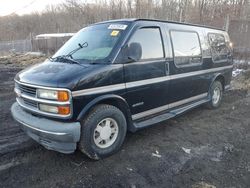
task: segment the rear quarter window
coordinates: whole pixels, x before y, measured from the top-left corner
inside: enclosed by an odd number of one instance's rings
[[[170,33],[173,46],[174,58],[174,59],[176,66],[184,66],[200,64],[202,55],[201,50],[200,42],[198,34],[196,32],[188,31],[171,31]]]
[[[212,58],[214,62],[219,62],[227,60],[227,56],[229,51],[229,49],[226,43],[226,41],[224,35],[217,33],[209,33],[208,36],[209,43],[211,48],[211,52]]]

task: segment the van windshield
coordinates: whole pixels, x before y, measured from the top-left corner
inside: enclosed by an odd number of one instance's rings
[[[52,58],[55,58],[65,56],[69,56],[73,59],[81,63],[100,63],[107,62],[103,60],[108,57],[126,29],[128,25],[113,23],[109,23],[107,24],[103,24],[95,25],[84,28],[78,32],[68,41],[56,52]]]

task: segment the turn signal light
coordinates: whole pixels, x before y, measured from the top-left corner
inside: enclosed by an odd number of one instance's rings
[[[65,115],[71,114],[70,113],[70,107],[68,106],[59,106],[58,109],[58,114]]]
[[[57,93],[58,97],[58,101],[68,101],[69,99],[69,95],[67,91],[58,91]]]

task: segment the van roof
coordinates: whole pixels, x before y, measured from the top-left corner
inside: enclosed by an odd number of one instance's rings
[[[197,24],[187,23],[174,21],[170,21],[157,19],[149,19],[133,18],[128,18],[126,19],[119,19],[111,20],[100,22],[99,23],[117,22],[122,21],[128,22],[143,21],[161,22],[168,23],[178,24],[185,25],[200,27],[206,28],[219,30],[224,31],[225,31],[224,29],[210,26]]]

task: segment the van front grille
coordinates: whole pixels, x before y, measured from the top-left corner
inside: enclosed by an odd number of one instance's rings
[[[19,91],[20,89],[20,92],[26,95],[33,96],[31,97],[36,97],[36,88],[20,84],[16,82],[15,85],[15,89],[16,87]]]
[[[38,108],[38,103],[35,101],[34,101],[27,99],[23,98],[23,100],[24,104],[35,108]]]

